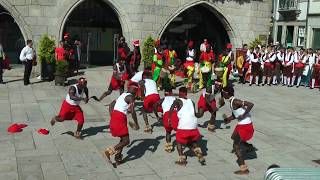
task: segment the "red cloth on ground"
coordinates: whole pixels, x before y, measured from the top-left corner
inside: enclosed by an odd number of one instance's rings
[[[163,116],[163,125],[166,131],[167,132],[171,133],[173,131],[171,130],[176,130],[178,125],[178,121],[179,121],[177,114],[177,111],[173,111],[172,113],[171,120],[171,125],[170,127],[168,122],[169,116],[169,111],[167,112],[165,112]]]
[[[201,94],[199,99],[198,102],[198,109],[201,108],[205,111],[204,112],[208,111],[208,107],[206,102],[205,100],[205,96],[204,98],[202,94]],[[212,109],[216,109],[216,101],[214,100],[212,101],[211,102],[211,107]]]
[[[159,101],[160,99],[160,98],[159,94],[150,94],[152,95],[147,95],[149,96],[145,97],[143,104],[143,108],[148,112],[153,112],[153,105]],[[158,110],[158,112],[162,112],[162,109],[159,105]]]
[[[127,118],[126,114],[123,113],[119,111],[115,110],[113,110],[111,114],[110,125],[110,127],[111,135],[115,137],[121,137],[125,136],[129,134],[127,124]]]
[[[64,121],[65,120],[75,120],[79,123],[77,124],[84,124],[84,117],[83,112],[80,106],[77,106],[71,105],[65,100],[64,100],[61,106],[60,112],[58,116]]]
[[[253,124],[251,122],[250,124],[246,124],[242,125],[241,124],[237,124],[234,130],[235,132],[239,133],[240,137],[242,141],[246,141],[250,140],[253,136],[254,132]]]
[[[176,141],[181,144],[185,145],[196,142],[201,138],[201,135],[198,129],[187,130],[177,129],[176,134]]]

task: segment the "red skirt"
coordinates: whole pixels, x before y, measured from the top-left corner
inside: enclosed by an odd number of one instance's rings
[[[177,111],[173,111],[172,113],[171,120],[171,125],[173,126],[169,126],[168,120],[169,116],[169,111],[167,112],[165,112],[163,116],[163,125],[166,131],[166,132],[171,133],[173,129],[174,130],[177,130],[178,122],[179,120],[177,115]]]
[[[272,63],[268,62],[267,61],[264,65],[265,68],[268,68],[272,70],[274,67],[274,65]]]
[[[194,67],[194,62],[192,61],[187,61],[184,63],[184,67],[185,69],[189,67],[187,66],[191,66]]]
[[[176,141],[181,144],[186,145],[188,144],[197,142],[201,137],[201,135],[198,129],[187,130],[177,129],[176,134]]]
[[[127,118],[126,114],[123,113],[116,110],[113,110],[111,114],[110,125],[110,127],[111,135],[115,137],[121,137],[125,136],[129,134],[127,124]]]
[[[76,120],[80,125],[83,124],[84,124],[84,117],[82,109],[81,110],[80,106],[71,105],[65,100],[64,100],[61,106],[61,108],[58,116],[63,120]]]
[[[294,68],[297,69],[301,69],[299,68],[303,69],[304,68],[304,64],[300,63],[296,63],[295,65],[294,63]]]
[[[143,104],[143,108],[148,112],[153,112],[153,105],[159,101],[160,99],[160,98],[159,94],[150,94],[152,95],[147,95],[149,96],[145,97]],[[158,112],[162,112],[162,109],[160,105],[158,108]]]
[[[124,86],[125,82],[121,80],[117,80],[116,78],[112,76],[111,82],[111,86],[113,90],[117,90]]]
[[[204,98],[202,94],[201,94],[199,99],[198,102],[198,109],[201,108],[205,111],[204,112],[208,111],[208,107],[206,102],[205,100],[205,96]],[[215,100],[211,101],[211,105],[210,103],[212,109],[216,109],[217,105],[216,107],[216,101]]]
[[[234,130],[236,132],[239,134],[242,141],[246,141],[250,140],[253,136],[254,132],[253,124],[251,122],[250,124],[246,124],[242,125],[241,124],[237,124]]]

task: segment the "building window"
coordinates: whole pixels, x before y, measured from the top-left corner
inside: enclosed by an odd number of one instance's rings
[[[312,48],[315,49],[320,49],[320,28],[316,28],[318,29],[313,29],[313,44]]]
[[[292,47],[293,45],[293,38],[294,26],[287,26],[287,27],[286,42],[287,43],[285,43],[287,47]]]
[[[282,37],[282,26],[278,26],[277,30],[278,28],[277,33],[277,41],[276,39],[277,42],[282,43],[281,41]]]
[[[303,26],[299,26],[298,33],[297,46],[299,47],[303,47],[305,44],[305,27]]]

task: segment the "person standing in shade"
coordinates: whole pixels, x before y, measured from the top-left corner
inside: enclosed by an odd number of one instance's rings
[[[29,85],[30,83],[30,77],[32,69],[32,66],[35,65],[36,59],[36,52],[34,48],[33,49],[33,44],[32,40],[27,40],[27,44],[22,50],[20,54],[20,58],[19,58],[25,66],[24,75],[24,85]]]

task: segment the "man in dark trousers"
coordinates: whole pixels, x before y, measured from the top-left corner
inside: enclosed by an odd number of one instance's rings
[[[24,76],[24,85],[26,85],[30,84],[30,77],[32,69],[32,67],[36,61],[36,53],[33,47],[33,43],[32,40],[27,40],[27,44],[22,50],[20,54],[20,61],[25,65]]]

